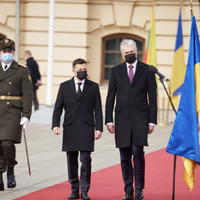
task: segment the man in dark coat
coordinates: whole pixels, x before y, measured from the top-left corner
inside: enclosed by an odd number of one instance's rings
[[[39,105],[37,95],[37,90],[38,88],[41,84],[41,77],[38,65],[37,63],[32,56],[30,51],[26,50],[28,51],[25,51],[25,55],[26,65],[29,69],[32,81],[33,89],[33,98],[34,110],[38,110],[39,109]]]
[[[147,138],[148,134],[152,133],[157,122],[157,110],[156,87],[155,75],[149,71],[148,66],[137,59],[137,47],[135,42],[129,38],[121,42],[121,52],[122,56],[126,62],[120,64],[112,68],[109,81],[109,85],[106,103],[106,118],[105,122],[110,133],[115,133],[115,137],[116,147],[119,148],[120,153],[122,173],[125,186],[124,189],[126,193],[122,200],[128,200],[133,199],[133,172],[135,177],[135,200],[139,200],[143,198],[144,179],[145,165],[143,146],[148,146]],[[113,111],[115,99],[116,97],[115,114],[115,126],[113,122]],[[134,171],[132,164],[132,157],[133,155]]]
[[[2,177],[3,172],[7,171],[7,188],[15,188],[16,184],[14,173],[14,166],[18,163],[15,159],[16,156],[15,143],[21,143],[21,134],[22,128],[21,124],[25,128],[30,119],[31,114],[32,102],[32,84],[30,74],[28,68],[16,62],[13,58],[15,51],[15,45],[14,41],[7,38],[0,41],[0,52],[2,60],[0,64],[0,128],[0,190],[4,190],[4,185]]]
[[[71,80],[61,83],[57,97],[53,114],[53,120],[52,127],[54,134],[58,135],[60,132],[60,119],[63,109],[65,110],[63,128],[63,141],[62,150],[66,151],[67,157],[69,182],[71,183],[72,194],[67,199],[75,199],[79,198],[79,190],[78,167],[78,160],[77,162],[78,153],[80,150],[81,171],[80,177],[81,199],[90,199],[88,193],[90,185],[91,173],[91,152],[94,151],[94,139],[100,139],[103,129],[102,108],[101,103],[101,99],[98,84],[87,79],[87,65],[85,60],[81,59],[76,59],[73,63],[73,70],[74,76]]]

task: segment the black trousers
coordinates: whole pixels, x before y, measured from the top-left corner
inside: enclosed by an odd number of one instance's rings
[[[37,97],[37,90],[34,90],[33,93],[33,98],[34,110],[38,110],[39,109],[39,105]]]
[[[91,156],[91,152],[89,151],[80,151],[80,160],[81,164],[80,175],[80,184],[81,192],[85,192],[87,193],[89,191],[91,179],[91,159],[92,161],[90,154]],[[74,151],[76,152],[66,152],[67,156],[68,173],[69,181],[71,184],[71,188],[72,192],[79,192],[79,188],[78,169],[78,151]]]
[[[16,154],[16,150],[15,145],[13,141],[0,141],[0,172],[5,172],[8,166],[9,167],[14,167],[17,163],[16,159],[15,161]]]
[[[134,193],[133,184],[133,175],[135,178],[135,188],[138,189],[143,189],[144,187],[145,167],[145,160],[144,155],[143,146],[138,146],[132,145],[131,147],[121,148],[119,149],[120,153],[121,161],[121,166],[123,178],[125,186],[124,189],[125,193],[133,194]],[[132,161],[132,156],[133,158],[133,164]],[[133,165],[134,163],[134,167]]]

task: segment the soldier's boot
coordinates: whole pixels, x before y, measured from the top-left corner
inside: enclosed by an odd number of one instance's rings
[[[3,176],[2,174],[4,173],[0,172],[0,191],[3,191],[4,189]]]
[[[14,172],[14,167],[8,167],[7,174],[7,187],[10,188],[15,188],[16,186],[16,182]]]

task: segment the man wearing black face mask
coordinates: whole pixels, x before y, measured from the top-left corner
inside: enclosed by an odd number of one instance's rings
[[[71,80],[61,83],[57,97],[53,114],[53,119],[52,128],[55,135],[59,135],[60,131],[60,117],[64,107],[65,113],[63,127],[63,143],[62,150],[66,152],[67,156],[68,168],[68,177],[71,184],[71,188],[72,192],[68,199],[78,199],[79,197],[78,163],[77,158],[80,151],[81,170],[80,175],[80,181],[81,199],[90,199],[88,192],[90,187],[91,171],[91,152],[94,151],[94,139],[100,139],[103,129],[102,108],[101,103],[101,99],[98,84],[87,79],[87,68],[86,61],[80,58],[73,61],[73,70],[74,76]]]
[[[137,47],[135,42],[129,38],[121,42],[121,54],[125,61],[125,62],[118,65],[112,68],[109,81],[109,85],[106,103],[106,118],[105,122],[110,133],[115,133],[115,137],[116,147],[119,148],[120,153],[122,173],[125,187],[124,186],[125,194],[122,200],[129,200],[133,199],[134,190],[133,187],[133,175],[135,178],[135,200],[143,199],[144,180],[145,168],[145,163],[143,146],[148,146],[147,138],[148,134],[152,133],[157,122],[157,108],[156,87],[155,75],[149,71],[148,66],[137,59]],[[115,126],[113,122],[113,109],[116,95],[115,118]],[[132,158],[133,156],[134,170],[132,164]]]

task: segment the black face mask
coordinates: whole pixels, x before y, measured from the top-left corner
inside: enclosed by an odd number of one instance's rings
[[[132,53],[132,54],[125,55],[125,58],[126,62],[130,64],[135,62],[136,59],[135,54],[136,53]]]
[[[80,80],[82,80],[86,78],[87,76],[87,71],[77,71],[77,78]]]

